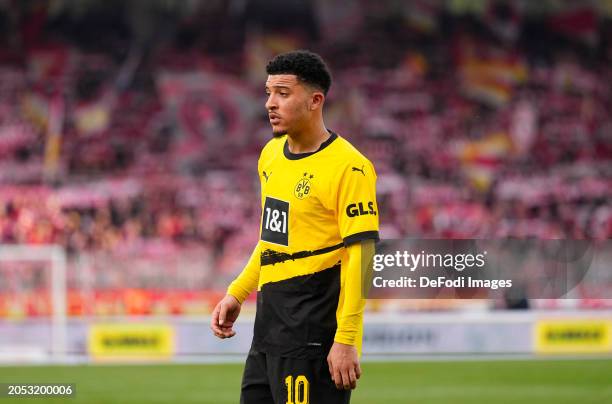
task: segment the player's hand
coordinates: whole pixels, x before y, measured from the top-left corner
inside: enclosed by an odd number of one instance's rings
[[[236,334],[233,329],[233,325],[240,313],[241,305],[235,297],[227,294],[215,307],[212,314],[210,327],[214,334],[216,336],[222,339],[232,337]]]
[[[344,344],[338,342],[334,342],[327,358],[330,373],[337,388],[347,390],[356,388],[357,382],[361,375],[361,371],[357,349],[353,346]]]

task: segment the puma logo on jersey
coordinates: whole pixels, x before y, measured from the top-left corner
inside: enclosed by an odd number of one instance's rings
[[[352,171],[361,172],[365,177],[364,166],[363,164],[361,169],[356,167],[352,167]]]
[[[271,174],[267,174],[266,171],[263,171],[263,175],[266,181],[266,183],[267,183],[270,176],[271,176],[272,172],[269,173]]]
[[[364,207],[364,202],[354,203],[349,204],[346,208],[346,213],[348,217],[353,217],[367,215],[375,215],[377,214],[374,208],[374,203],[370,201],[367,204],[367,211]]]

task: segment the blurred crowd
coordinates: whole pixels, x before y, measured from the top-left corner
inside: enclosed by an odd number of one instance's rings
[[[239,271],[257,240],[259,215],[258,178],[255,168],[259,150],[271,136],[264,107],[264,62],[280,51],[303,47],[322,53],[332,69],[334,82],[326,107],[326,125],[358,146],[376,165],[382,237],[475,238],[568,238],[607,239],[612,237],[612,18],[594,2],[569,2],[548,9],[534,2],[490,1],[474,2],[449,1],[379,2],[306,2],[303,7],[276,1],[215,2],[151,3],[150,9],[143,5],[94,2],[78,11],[71,2],[28,1],[17,6],[11,1],[0,2],[0,150],[0,242],[24,244],[60,243],[73,255],[92,252],[140,251],[150,245],[174,255],[185,249],[206,246],[210,252],[213,272],[229,276]],[[292,14],[302,25],[275,23],[274,12]]]

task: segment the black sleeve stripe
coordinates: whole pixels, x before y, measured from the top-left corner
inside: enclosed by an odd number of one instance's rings
[[[373,239],[376,243],[380,240],[378,231],[365,231],[348,236],[344,238],[344,245],[347,246],[364,240]]]

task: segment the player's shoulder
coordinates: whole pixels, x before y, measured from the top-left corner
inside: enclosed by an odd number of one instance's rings
[[[338,136],[336,140],[337,145],[335,153],[338,158],[339,163],[346,168],[351,169],[355,167],[359,168],[363,166],[369,168],[373,168],[372,162],[348,140],[342,136]]]
[[[287,135],[282,135],[284,136],[274,137],[268,141],[262,149],[260,155],[260,160],[270,158],[278,153],[282,152],[283,147],[286,140]]]

